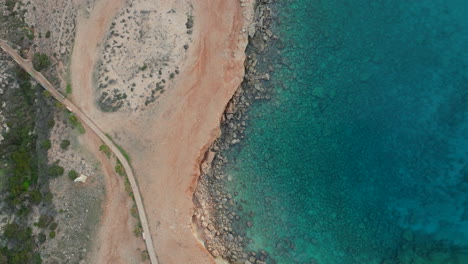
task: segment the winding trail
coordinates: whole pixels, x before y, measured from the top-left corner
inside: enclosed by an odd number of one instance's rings
[[[35,70],[30,62],[24,59],[13,49],[4,40],[0,39],[0,46],[14,61],[34,78],[37,82],[41,84],[43,88],[50,92],[52,96],[60,102],[72,112],[108,146],[112,152],[121,162],[127,174],[134,196],[135,201],[143,230],[143,238],[145,241],[150,260],[152,264],[159,264],[156,256],[145,210],[142,200],[139,188],[135,179],[132,168],[124,156],[114,142],[108,138],[96,124],[68,99],[55,89],[51,83],[40,73]]]

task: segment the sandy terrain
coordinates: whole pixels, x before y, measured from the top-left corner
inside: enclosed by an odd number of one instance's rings
[[[102,44],[111,25],[109,13],[115,12],[122,2],[113,0],[100,0],[88,19],[78,23],[77,32],[72,58],[73,101],[106,132],[110,133],[118,143],[122,145],[131,156],[134,169],[143,197],[158,258],[161,263],[214,263],[213,259],[193,234],[192,225],[193,207],[192,196],[200,171],[200,163],[207,149],[218,135],[221,116],[227,104],[242,80],[244,71],[245,48],[247,43],[247,34],[243,29],[251,15],[252,6],[248,3],[244,8],[236,1],[213,0],[192,1],[194,25],[191,37],[193,41],[187,51],[187,55],[179,64],[180,74],[174,77],[172,87],[166,91],[162,97],[142,112],[119,111],[114,113],[103,113],[97,104],[96,86],[93,82],[93,74],[100,60]],[[161,0],[152,2],[161,10],[174,7],[176,14],[180,13],[176,6],[183,5],[186,1]],[[140,61],[128,60],[129,70],[142,66]],[[137,82],[135,91],[144,91],[145,83],[141,87]],[[170,56],[182,56],[175,52]],[[108,66],[103,62],[102,67]],[[139,48],[145,52],[146,48]]]
[[[114,111],[119,109],[128,110],[134,110],[143,109],[155,101],[165,91],[171,88],[172,81],[179,72],[179,66],[184,59],[191,40],[191,29],[188,29],[186,24],[192,17],[192,7],[189,1],[176,1],[156,4],[151,0],[133,0],[131,4],[120,10],[113,20],[101,49],[97,75],[98,97],[100,107],[105,111]]]

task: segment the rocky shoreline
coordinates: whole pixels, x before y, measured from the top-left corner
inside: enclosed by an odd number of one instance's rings
[[[265,251],[252,252],[245,249],[251,240],[246,236],[246,230],[253,225],[251,221],[246,221],[244,217],[240,217],[240,212],[244,216],[251,216],[254,212],[242,212],[242,205],[232,198],[238,193],[231,194],[226,191],[226,183],[232,179],[224,173],[225,166],[228,161],[224,154],[226,150],[239,144],[244,137],[244,132],[249,119],[248,114],[249,108],[254,101],[271,99],[273,91],[267,87],[270,77],[269,72],[274,71],[273,66],[261,70],[256,63],[264,56],[269,46],[279,38],[270,30],[273,16],[271,5],[273,0],[257,0],[255,8],[255,17],[252,27],[256,30],[249,30],[249,43],[246,50],[245,73],[244,80],[228,104],[221,121],[221,135],[206,152],[204,160],[201,165],[201,174],[193,198],[195,206],[193,221],[198,228],[198,234],[204,242],[206,249],[215,257],[221,257],[231,263],[252,264],[275,263]]]

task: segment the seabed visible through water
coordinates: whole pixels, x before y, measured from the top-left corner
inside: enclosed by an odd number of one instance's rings
[[[348,0],[298,0],[294,1],[278,1],[273,7],[277,16],[274,31],[280,38],[259,61],[260,67],[272,66],[271,80],[264,84],[276,92],[271,101],[257,103],[252,107],[245,140],[227,153],[231,164],[225,170],[232,178],[228,191],[240,193],[235,198],[244,208],[239,214],[254,225],[246,231],[253,240],[250,250],[266,250],[275,263],[363,264],[402,263],[423,264],[468,264],[468,72],[468,2],[459,0],[382,1]]]

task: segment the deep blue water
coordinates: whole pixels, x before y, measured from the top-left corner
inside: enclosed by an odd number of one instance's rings
[[[240,192],[235,199],[243,205],[243,221],[252,221],[254,226],[247,231],[253,241],[249,246],[251,250],[266,250],[271,257],[270,262],[282,263],[359,264],[423,263],[468,264],[468,1],[454,0],[375,0],[299,0],[277,2],[274,7],[277,18],[273,30],[280,38],[259,63],[259,68],[274,67],[271,81],[265,84],[276,91],[271,101],[253,104],[245,139],[240,146],[229,151],[230,164],[226,169],[233,179],[229,184],[230,192]]]

